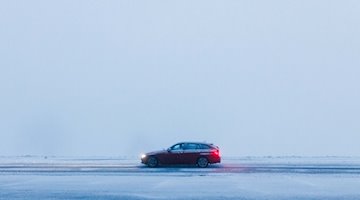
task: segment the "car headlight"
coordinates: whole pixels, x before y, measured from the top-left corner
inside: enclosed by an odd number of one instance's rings
[[[144,155],[143,153],[141,156],[142,159],[146,157],[145,153]]]

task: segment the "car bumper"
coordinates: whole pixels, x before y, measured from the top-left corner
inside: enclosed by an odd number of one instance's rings
[[[221,161],[221,157],[210,157],[209,159],[209,163],[213,164],[218,163],[222,162]]]
[[[146,164],[147,164],[148,157],[147,156],[143,158],[141,158],[141,163]]]

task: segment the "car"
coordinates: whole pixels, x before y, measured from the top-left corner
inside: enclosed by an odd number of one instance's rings
[[[198,167],[205,168],[210,164],[219,163],[221,162],[220,152],[219,147],[214,145],[210,143],[190,142],[181,142],[173,145],[169,148],[165,150],[160,151],[156,151],[144,154],[141,155],[141,162],[149,167],[156,167],[160,165],[197,165]]]

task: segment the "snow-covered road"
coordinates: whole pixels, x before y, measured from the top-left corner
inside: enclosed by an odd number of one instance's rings
[[[255,157],[224,158],[222,164],[212,165],[205,169],[200,169],[192,166],[148,168],[140,164],[138,159],[128,158],[72,158],[52,157],[48,158],[40,157],[0,157],[0,199],[360,199],[360,158],[354,157]]]

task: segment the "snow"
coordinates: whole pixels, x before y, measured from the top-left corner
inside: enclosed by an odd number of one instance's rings
[[[250,199],[293,199],[297,200],[310,199],[360,199],[360,158],[356,157],[253,157],[227,158],[223,159],[222,164],[212,165],[208,168],[202,169],[190,166],[172,167],[163,167],[151,169],[139,164],[139,160],[134,158],[96,158],[92,157],[84,158],[49,157],[0,157],[0,199],[119,199]]]

